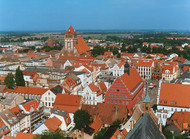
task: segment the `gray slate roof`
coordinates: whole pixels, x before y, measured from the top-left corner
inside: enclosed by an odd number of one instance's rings
[[[164,139],[164,137],[159,130],[159,129],[149,114],[146,112],[140,120],[136,123],[134,127],[129,133],[126,138],[127,139]]]

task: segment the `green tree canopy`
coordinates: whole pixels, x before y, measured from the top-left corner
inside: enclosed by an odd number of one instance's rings
[[[79,110],[75,112],[74,115],[75,128],[80,129],[90,124],[90,115],[84,110]]]
[[[18,69],[17,67],[15,76],[16,86],[25,86],[25,83],[22,71],[20,70],[20,66],[18,66]]]
[[[49,130],[45,130],[42,134],[39,134],[35,136],[35,139],[66,139],[66,134],[64,132],[60,130],[53,132]]]
[[[14,77],[12,73],[9,73],[5,79],[4,82],[9,89],[13,89],[15,86],[15,81]]]

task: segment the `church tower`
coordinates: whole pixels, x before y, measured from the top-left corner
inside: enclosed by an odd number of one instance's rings
[[[130,66],[127,60],[126,61],[126,62],[124,66],[124,73],[127,73],[129,76],[130,72]]]
[[[64,46],[67,51],[68,49],[68,52],[72,52],[71,53],[75,51],[75,46],[77,43],[77,34],[72,26],[68,27],[70,28],[65,32],[65,46]]]
[[[150,106],[151,100],[148,93],[148,79],[147,77],[146,86],[146,92],[145,96],[143,100],[143,113],[148,112],[149,114],[150,110]]]

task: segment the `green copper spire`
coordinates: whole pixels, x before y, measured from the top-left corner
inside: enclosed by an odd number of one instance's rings
[[[148,78],[147,76],[146,85],[146,92],[145,96],[143,100],[144,103],[150,103],[151,102],[148,92]]]

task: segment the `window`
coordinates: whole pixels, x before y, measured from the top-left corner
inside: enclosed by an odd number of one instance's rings
[[[115,100],[115,104],[117,104],[117,100]]]
[[[47,101],[47,97],[45,97],[46,102]]]
[[[121,101],[119,99],[119,104],[121,104]]]
[[[45,106],[47,106],[47,102],[45,102]]]
[[[51,106],[51,103],[49,103],[49,106]]]
[[[54,98],[52,96],[52,101],[54,101]]]
[[[111,100],[111,103],[113,103],[113,100]]]
[[[108,105],[109,104],[109,100],[107,100]]]
[[[120,89],[117,89],[117,92],[120,92]]]
[[[129,103],[127,100],[126,102],[127,106]]]
[[[125,101],[123,101],[123,104],[125,104]]]

